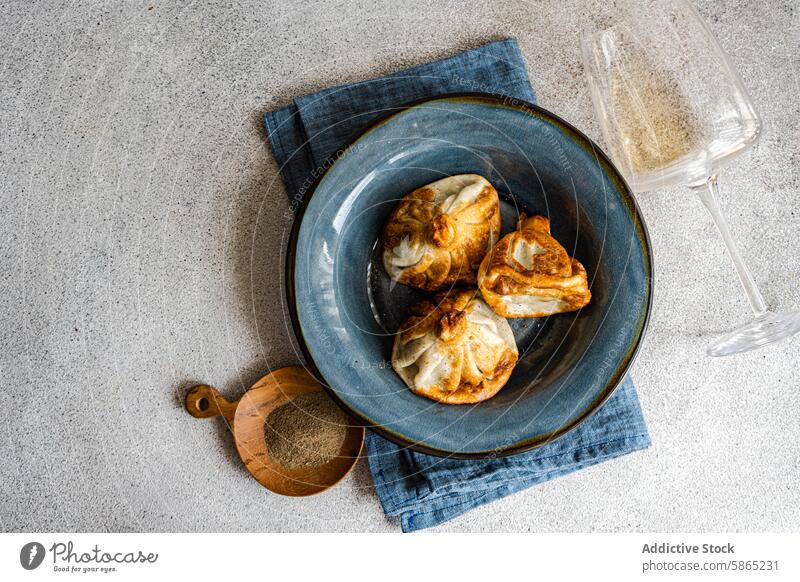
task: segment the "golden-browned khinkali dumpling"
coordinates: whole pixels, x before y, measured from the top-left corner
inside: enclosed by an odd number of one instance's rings
[[[463,289],[456,288],[415,305],[411,310],[412,315],[402,324],[396,335],[392,355],[393,368],[413,392],[446,404],[461,404],[478,402],[491,398],[505,385],[517,361],[518,352],[512,331],[507,321],[493,312],[480,298],[475,288]]]
[[[549,220],[541,216],[526,218],[524,214],[520,218],[518,230],[503,237],[485,257],[480,267],[478,275],[478,285],[485,300],[497,314],[510,318],[537,317],[577,310],[589,303],[591,296],[588,286],[586,272],[582,264],[569,256],[563,247],[551,236]]]
[[[477,270],[482,259],[499,238],[500,226],[499,200],[496,190],[485,178],[473,173],[448,177],[414,190],[400,201],[385,224],[382,237],[384,266],[391,279],[427,292],[431,292],[455,283],[475,284]]]

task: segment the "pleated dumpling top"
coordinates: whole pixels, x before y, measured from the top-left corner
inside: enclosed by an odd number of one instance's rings
[[[491,398],[506,384],[518,360],[518,352],[511,328],[505,319],[495,314],[484,302],[474,288],[462,289],[456,288],[419,303],[412,308],[410,316],[401,326],[395,337],[392,358],[393,368],[412,391],[418,394],[446,404],[463,404],[480,402]]]
[[[384,226],[382,237],[384,266],[391,279],[426,292],[432,292],[457,283],[475,285],[478,267],[488,251],[499,240],[500,226],[500,214],[498,194],[493,186],[482,176],[473,173],[447,177],[417,189],[405,196],[397,205]]]
[[[549,220],[541,216],[527,217],[523,214],[520,218],[518,229],[502,238],[484,258],[478,273],[478,286],[486,302],[500,316],[512,318],[539,317],[580,309],[589,303],[591,296],[588,286],[586,270],[580,262],[569,256],[564,248],[551,236]]]

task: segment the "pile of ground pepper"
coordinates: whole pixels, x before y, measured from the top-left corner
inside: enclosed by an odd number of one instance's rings
[[[323,465],[338,455],[346,437],[349,418],[322,392],[314,392],[301,395],[276,408],[267,416],[264,429],[266,444],[270,455],[275,461],[288,468],[311,467]]]

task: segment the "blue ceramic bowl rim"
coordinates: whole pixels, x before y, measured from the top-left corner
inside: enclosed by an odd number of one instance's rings
[[[356,143],[375,129],[391,121],[408,110],[431,102],[464,100],[479,102],[490,106],[511,108],[527,113],[536,113],[546,119],[581,146],[589,148],[602,164],[607,167],[607,177],[615,183],[642,243],[644,264],[647,271],[647,304],[640,332],[622,359],[622,363],[602,391],[575,419],[556,430],[488,452],[463,452],[438,449],[416,442],[377,424],[341,399],[317,366],[304,338],[299,318],[295,289],[295,271],[297,256],[297,243],[307,207],[322,182],[338,161],[336,154],[329,159],[325,171],[316,178],[297,208],[288,244],[285,268],[285,288],[290,317],[295,337],[308,367],[316,378],[324,380],[321,384],[326,393],[342,409],[359,423],[404,448],[433,456],[462,459],[480,459],[515,455],[540,447],[564,436],[579,426],[600,409],[616,390],[637,357],[642,341],[646,334],[652,309],[653,293],[653,275],[652,248],[647,227],[633,193],[621,173],[602,149],[585,134],[552,112],[525,100],[502,95],[483,92],[460,92],[424,98],[393,108],[347,142],[339,151],[350,151]]]

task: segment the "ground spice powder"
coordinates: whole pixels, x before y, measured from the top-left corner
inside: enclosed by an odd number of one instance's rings
[[[324,392],[314,392],[301,395],[273,410],[267,417],[265,424],[265,437],[267,448],[271,457],[286,468],[313,467],[327,463],[339,454],[346,437],[349,419]]]

